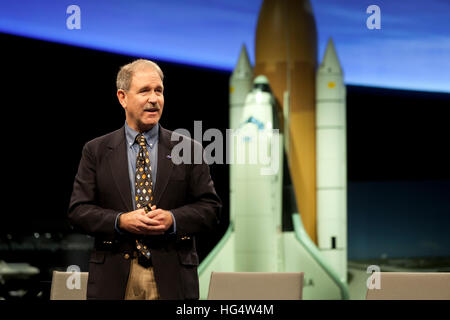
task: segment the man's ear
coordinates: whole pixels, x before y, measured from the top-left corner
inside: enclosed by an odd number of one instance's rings
[[[122,89],[118,89],[117,92],[117,97],[119,101],[119,102],[126,111],[127,103],[127,97],[126,92]]]

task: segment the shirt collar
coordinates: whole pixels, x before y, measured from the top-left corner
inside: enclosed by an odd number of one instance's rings
[[[143,133],[143,134],[146,139],[147,143],[150,147],[151,148],[158,142],[159,132],[159,123],[157,123],[153,128]],[[139,133],[135,131],[135,130],[128,126],[127,122],[125,120],[125,130],[127,143],[130,148],[135,142],[135,138]]]

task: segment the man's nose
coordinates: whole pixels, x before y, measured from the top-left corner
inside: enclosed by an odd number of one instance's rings
[[[157,96],[155,92],[150,92],[149,99],[148,97],[148,102],[152,104],[156,104],[157,102]]]

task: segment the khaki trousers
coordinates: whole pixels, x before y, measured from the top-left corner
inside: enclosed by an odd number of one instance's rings
[[[130,266],[130,271],[125,294],[125,300],[157,300],[160,298],[156,284],[153,267],[146,268],[142,266],[138,263],[137,258],[132,258]]]

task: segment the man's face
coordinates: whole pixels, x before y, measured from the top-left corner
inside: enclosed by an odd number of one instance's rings
[[[164,104],[163,85],[162,81],[156,70],[151,67],[144,67],[134,72],[129,90],[125,91],[120,89],[117,92],[118,99],[122,106],[125,110],[127,123],[131,128],[138,132],[144,132],[150,130],[153,126],[157,124],[162,114]]]

